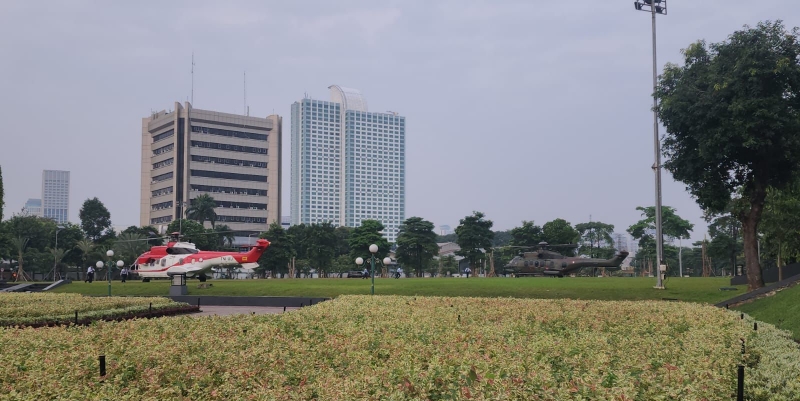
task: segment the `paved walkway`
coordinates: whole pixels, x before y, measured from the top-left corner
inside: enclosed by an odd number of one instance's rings
[[[194,317],[211,316],[215,315],[220,316],[243,314],[274,314],[283,313],[284,309],[283,307],[270,307],[248,306],[201,306],[201,313],[195,313],[188,315]],[[287,307],[286,312],[293,310],[300,309],[296,307]]]

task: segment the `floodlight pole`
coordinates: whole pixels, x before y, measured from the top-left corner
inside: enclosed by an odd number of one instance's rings
[[[660,142],[658,130],[657,70],[656,33],[656,13],[667,15],[667,7],[666,0],[638,0],[634,2],[636,10],[644,11],[643,6],[649,6],[652,20],[652,30],[653,86],[653,113],[654,157],[655,161],[653,167],[655,175],[655,193],[656,203],[655,207],[656,241],[656,249],[657,263],[656,270],[657,283],[655,288],[660,289],[664,289],[661,267],[664,263],[663,252],[662,207],[661,174],[661,155]],[[663,2],[663,6],[659,4]]]

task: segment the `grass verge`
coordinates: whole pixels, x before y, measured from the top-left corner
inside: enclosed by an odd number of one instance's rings
[[[616,277],[594,278],[439,278],[375,279],[375,295],[501,297],[555,299],[559,298],[605,300],[660,300],[664,298],[691,302],[716,303],[743,293],[747,286],[737,286],[738,291],[721,291],[720,288],[729,286],[729,278],[669,278],[666,282],[666,290],[654,290],[655,278],[620,278]],[[342,295],[370,295],[371,282],[367,279],[332,279],[267,279],[245,280],[208,280],[213,286],[209,288],[199,289],[197,280],[188,281],[189,295],[253,296],[336,297]],[[163,280],[146,283],[138,282],[112,282],[112,294],[118,296],[163,296],[168,294],[170,282]],[[106,295],[108,291],[107,282],[84,283],[75,282],[54,289],[58,293],[76,293],[99,296]]]
[[[736,307],[735,309],[744,312],[758,320],[769,323],[780,329],[791,332],[795,340],[800,341],[800,305],[800,285],[794,286],[780,291],[773,295],[750,302]]]

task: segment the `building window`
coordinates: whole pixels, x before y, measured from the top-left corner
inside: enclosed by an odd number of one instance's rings
[[[153,156],[156,156],[160,154],[172,151],[174,148],[174,144],[170,144],[163,147],[153,150]]]
[[[196,185],[191,185],[190,187],[192,191],[206,192],[211,193],[219,193],[240,195],[261,196],[267,196],[267,191],[263,190],[243,188],[227,187],[218,186]]]
[[[172,217],[170,216],[165,216],[157,218],[153,218],[150,220],[150,224],[156,224],[167,223],[172,221]]]
[[[262,162],[254,161],[223,158],[214,157],[206,156],[192,155],[190,160],[197,162],[220,164],[240,166],[246,167],[267,168],[267,162]]]
[[[268,154],[267,148],[263,148],[243,146],[200,141],[194,141],[194,140],[190,142],[192,147],[197,147],[213,149],[220,150],[224,150],[236,152],[249,153],[264,154]]]
[[[172,129],[166,132],[153,136],[153,143],[160,141],[173,136],[174,134],[174,130]]]
[[[192,132],[202,133],[221,136],[241,138],[258,140],[267,141],[269,135],[263,134],[251,133],[245,132],[221,129],[197,126],[192,126]]]
[[[156,197],[173,193],[173,187],[171,186],[165,188],[153,191],[152,192],[152,197]]]
[[[243,174],[222,172],[201,170],[197,170],[191,169],[191,176],[198,177],[214,178],[235,180],[244,181],[267,182],[267,176],[256,175],[248,174]]]
[[[173,207],[173,202],[171,201],[167,201],[169,202],[163,202],[156,204],[152,204],[151,208],[152,211],[156,211],[171,208]]]
[[[173,164],[174,160],[174,158],[170,158],[163,161],[156,163],[153,164],[153,168],[154,170],[162,167],[168,166]]]
[[[152,178],[152,183],[160,182],[165,180],[172,179],[173,177],[173,172],[169,172],[169,173],[159,175]]]

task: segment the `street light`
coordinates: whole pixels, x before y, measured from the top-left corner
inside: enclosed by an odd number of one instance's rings
[[[369,250],[371,253],[371,295],[374,295],[374,281],[375,273],[374,275],[375,259],[375,254],[379,249],[376,244],[372,244],[369,246]],[[363,258],[357,257],[355,261],[357,265],[361,266],[364,262]],[[383,264],[387,265],[391,263],[391,260],[388,256],[383,259]]]
[[[56,269],[58,261],[55,252],[58,249],[57,244],[58,232],[66,227],[62,225],[57,225],[57,227],[55,235],[54,258],[53,275],[53,281],[56,282]]]
[[[654,123],[653,127],[654,131],[654,154],[655,162],[652,168],[655,173],[655,182],[656,208],[655,212],[656,228],[656,248],[658,265],[657,278],[657,284],[655,288],[664,289],[662,272],[663,258],[662,212],[661,179],[660,144],[658,129],[657,95],[656,91],[657,87],[656,35],[656,14],[667,15],[667,0],[635,0],[634,5],[636,10],[650,12],[652,19],[652,47],[653,69],[653,111]]]
[[[108,281],[108,296],[111,297],[111,272],[114,265],[113,261],[109,261],[107,273]],[[108,250],[106,253],[107,256],[110,260],[114,254],[114,250]],[[96,266],[98,269],[102,269],[104,267],[104,263],[101,261],[97,261]],[[116,262],[116,267],[120,268],[125,264],[121,259]]]

